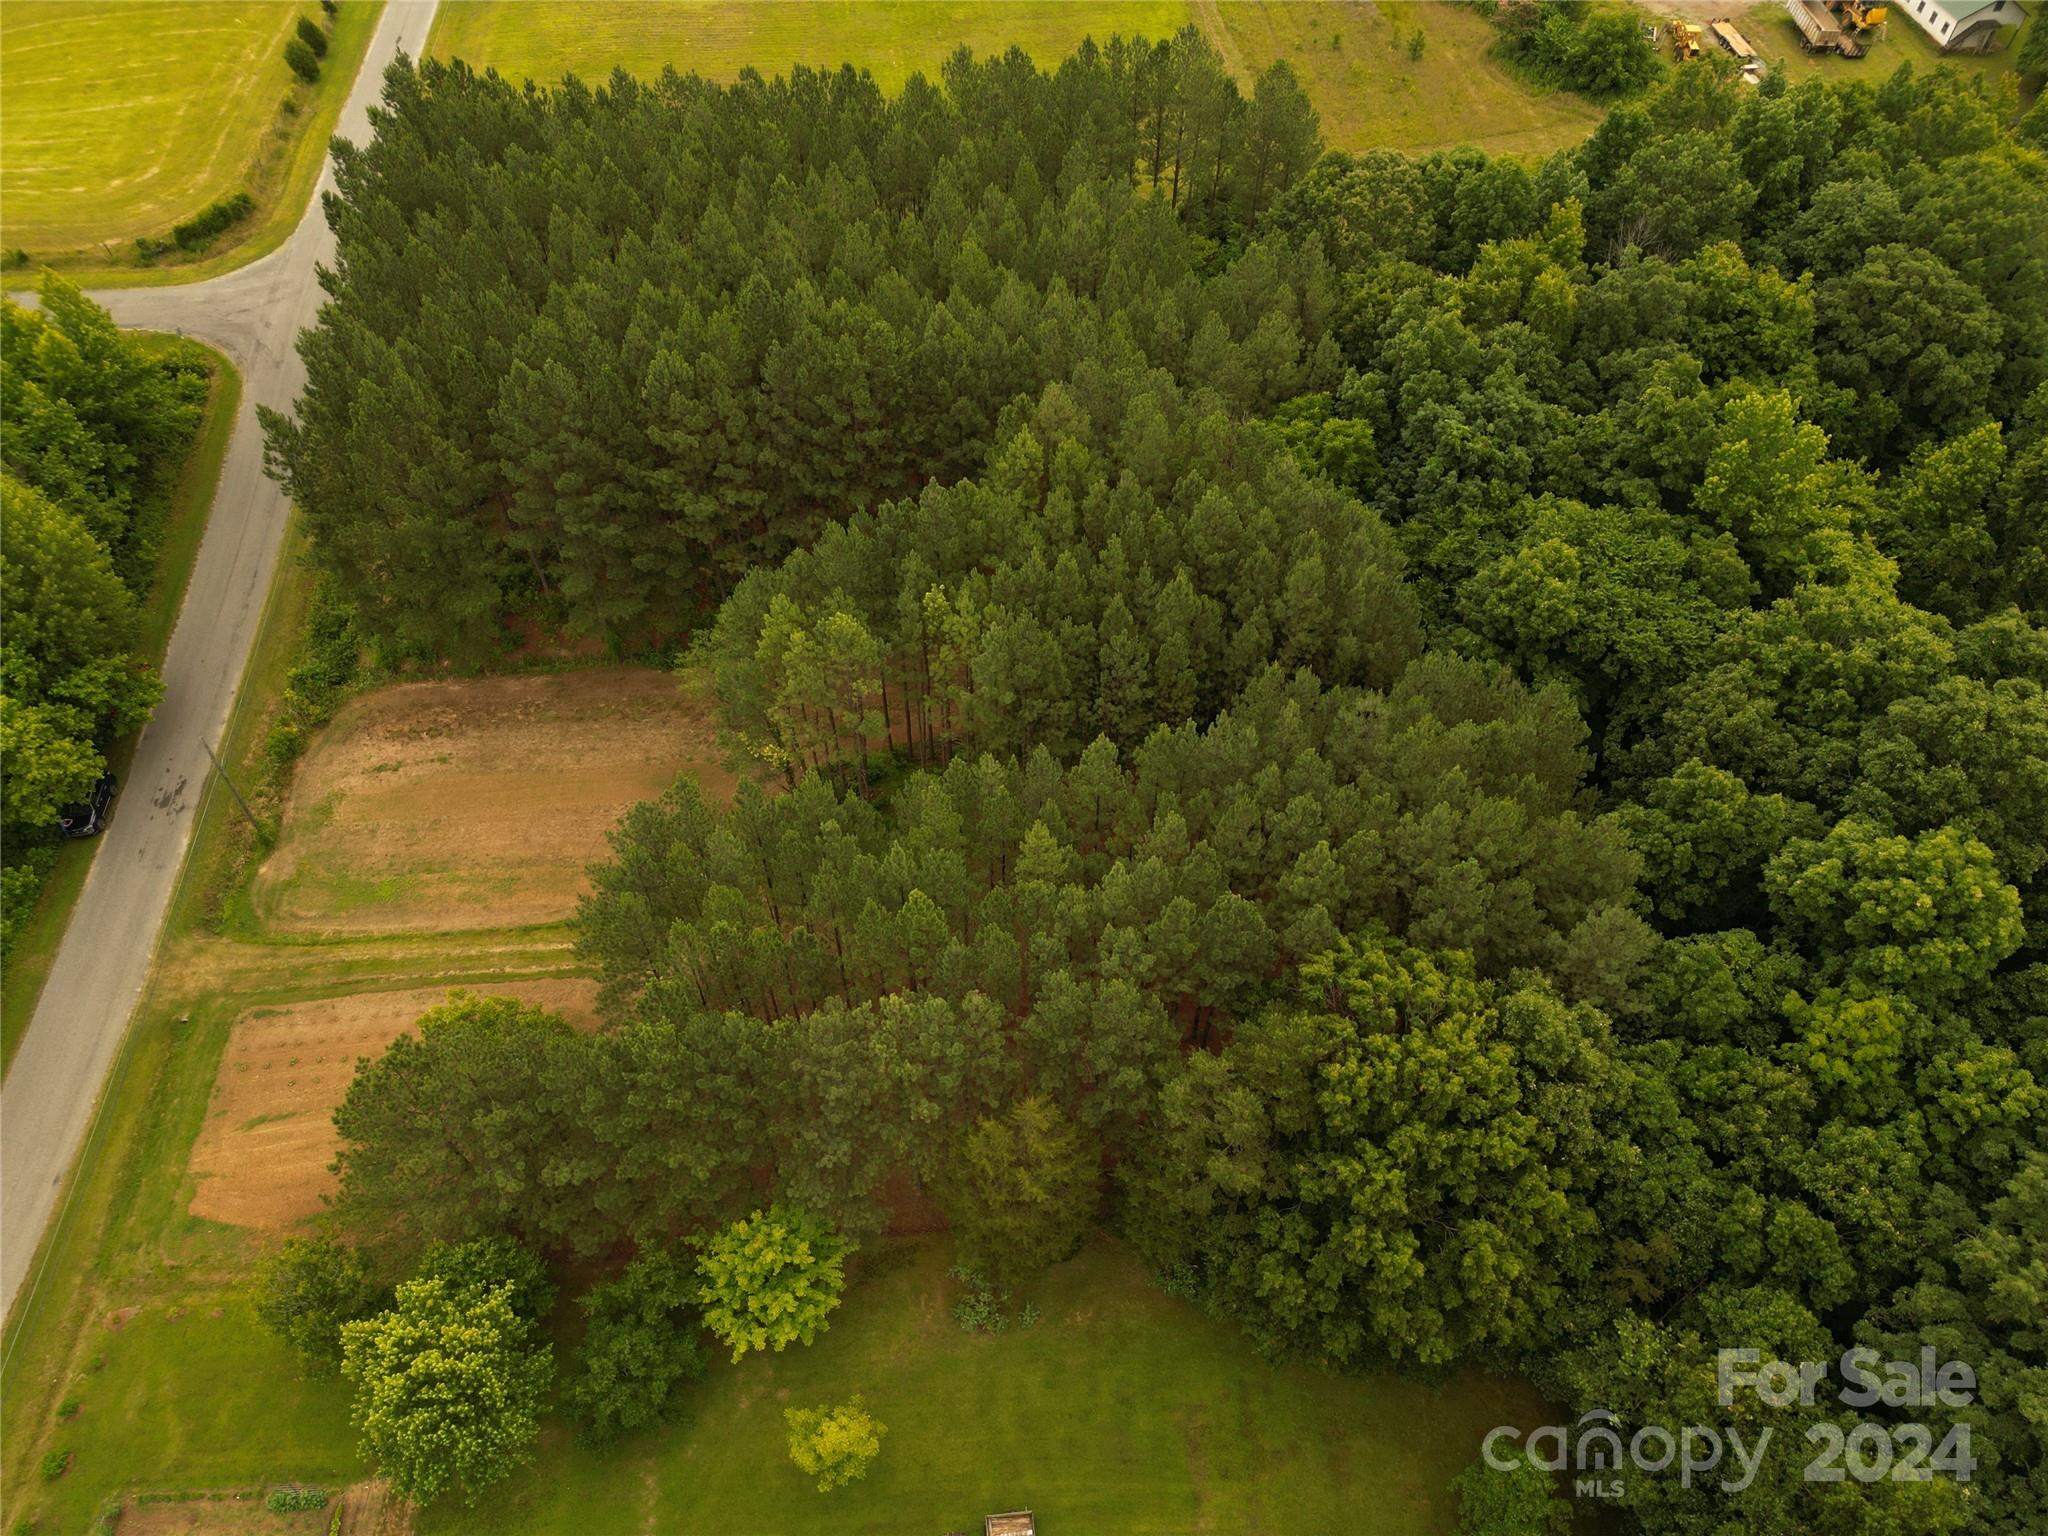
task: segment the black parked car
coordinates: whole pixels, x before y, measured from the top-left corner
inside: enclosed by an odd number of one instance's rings
[[[102,831],[117,791],[117,777],[110,772],[99,777],[85,802],[66,806],[60,809],[59,829],[62,836],[68,839],[90,837]]]

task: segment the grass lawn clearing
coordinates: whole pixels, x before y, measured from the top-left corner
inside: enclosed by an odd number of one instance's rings
[[[0,136],[7,148],[0,170],[0,249],[26,249],[33,265],[10,274],[10,285],[32,285],[36,267],[52,265],[86,283],[188,281],[273,249],[301,216],[335,124],[382,8],[371,0],[349,0],[340,8],[318,84],[302,86],[283,61],[282,49],[300,14],[320,15],[318,9],[253,0],[160,0],[144,5],[111,0],[39,0],[0,12]],[[148,268],[138,266],[132,241],[141,234],[167,239],[172,226],[241,189],[255,197],[258,211],[200,256],[167,255]]]
[[[1199,0],[1195,3],[846,3],[842,0],[726,4],[697,0],[617,0],[566,7],[483,0],[440,8],[427,51],[551,86],[567,72],[597,82],[617,67],[651,78],[667,66],[728,82],[749,65],[770,76],[800,63],[828,69],[848,60],[894,91],[916,69],[930,75],[963,42],[981,56],[1017,44],[1041,67],[1053,67],[1085,36],[1167,37],[1190,21],[1202,26],[1246,91],[1274,60],[1287,60],[1319,109],[1325,142],[1334,148],[1394,147],[1419,151],[1469,142],[1499,152],[1539,153],[1578,141],[1600,120],[1601,109],[1575,96],[1533,89],[1487,57],[1496,33],[1476,12],[1445,4],[1286,3],[1282,0]],[[1420,60],[1408,57],[1409,37],[1420,32],[1426,42]]]
[[[401,684],[376,690],[349,703],[312,742],[297,770],[276,849],[261,868],[252,893],[257,919],[278,931],[346,933],[475,929],[561,921],[572,915],[589,864],[605,855],[607,833],[632,805],[662,793],[680,772],[690,771],[714,798],[725,799],[734,784],[713,738],[708,701],[663,670],[613,666],[562,673]]]
[[[1226,0],[1197,7],[1205,26],[1244,86],[1275,60],[1286,60],[1318,109],[1323,140],[1332,149],[1390,148],[1418,154],[1468,143],[1494,153],[1539,155],[1582,141],[1605,115],[1600,107],[1578,95],[1535,88],[1489,55],[1498,33],[1487,20],[1468,7],[1439,3],[1299,4]],[[1424,40],[1420,58],[1410,58],[1411,39]]]
[[[750,65],[764,75],[781,74],[798,63],[829,70],[848,60],[870,71],[885,90],[897,90],[914,71],[935,79],[940,65],[962,43],[981,56],[1017,44],[1040,66],[1055,64],[1087,36],[1168,36],[1191,20],[1192,6],[1173,0],[1021,0],[1016,3],[891,3],[885,0],[787,0],[782,3],[728,3],[724,0],[605,0],[572,6],[500,3],[443,5],[436,16],[427,51],[436,57],[464,59],[480,69],[489,65],[514,81],[529,77],[550,86],[569,72],[596,84],[618,67],[651,79],[668,66],[727,83]]]
[[[1032,1328],[968,1336],[952,1321],[951,1240],[941,1237],[883,1245],[814,1344],[729,1365],[719,1353],[703,1381],[685,1388],[678,1421],[596,1454],[551,1428],[536,1463],[475,1512],[451,1500],[426,1512],[420,1531],[568,1536],[594,1531],[881,1533],[978,1529],[983,1514],[1030,1506],[1046,1531],[1293,1536],[1449,1532],[1456,1522],[1450,1479],[1474,1458],[1492,1425],[1541,1423],[1545,1405],[1525,1383],[1469,1370],[1436,1387],[1385,1374],[1346,1377],[1261,1362],[1238,1330],[1162,1293],[1123,1246],[1102,1237],[1024,1290],[1043,1316]],[[866,1479],[823,1495],[788,1460],[783,1410],[843,1400],[857,1392],[888,1430]]]
[[[144,344],[155,353],[192,348],[207,354],[214,368],[214,382],[189,455],[170,494],[154,582],[143,603],[142,632],[137,652],[155,666],[162,663],[202,539],[241,398],[241,377],[225,356],[188,339],[149,335]],[[99,844],[98,838],[64,842],[35,905],[0,964],[0,1071],[4,1071],[25,1031]],[[124,778],[135,747],[133,736],[118,744],[109,765]]]

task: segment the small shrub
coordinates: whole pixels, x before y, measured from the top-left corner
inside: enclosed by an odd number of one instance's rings
[[[323,1509],[332,1495],[324,1488],[293,1485],[285,1485],[271,1489],[264,1501],[266,1509],[274,1513],[289,1514]]]
[[[963,1294],[951,1309],[954,1320],[963,1332],[999,1334],[1007,1330],[1010,1321],[1005,1306],[1009,1293],[996,1287],[980,1272],[966,1266],[954,1265],[947,1273],[963,1286]]]
[[[36,1520],[30,1516],[24,1515],[17,1518],[10,1527],[11,1536],[34,1536],[36,1528]]]
[[[857,1395],[845,1403],[804,1410],[785,1410],[791,1459],[801,1471],[817,1477],[818,1491],[825,1492],[862,1477],[879,1450],[886,1428],[865,1411],[863,1399]]]
[[[10,269],[28,266],[31,258],[25,249],[18,247],[8,250],[4,258],[4,265]]]
[[[328,720],[360,680],[364,644],[353,605],[341,598],[332,583],[324,577],[318,586],[299,653],[287,675],[278,718],[266,742],[266,754],[280,767],[296,757],[310,732]]]
[[[316,58],[324,60],[328,47],[328,39],[323,30],[309,18],[302,16],[297,19],[296,30],[298,39],[304,42]]]
[[[1035,1326],[1041,1316],[1039,1309],[1032,1303],[1026,1303],[1020,1312],[1018,1322],[1020,1329],[1028,1330]]]
[[[1470,1464],[1452,1482],[1461,1502],[1457,1536],[1567,1536],[1573,1527],[1571,1501],[1562,1497],[1555,1476],[1524,1457],[1517,1457],[1511,1470],[1503,1472],[1483,1461]]]
[[[201,249],[228,228],[246,218],[254,211],[254,200],[245,190],[216,202],[194,217],[173,227],[172,239],[179,248],[189,251]]]
[[[1424,54],[1426,43],[1425,35],[1419,30],[1410,35],[1407,47],[1408,57],[1413,61],[1419,61]]]
[[[295,37],[287,41],[283,51],[285,61],[298,77],[309,84],[316,82],[320,75],[319,61],[311,49],[301,38]]]
[[[72,1451],[66,1450],[51,1450],[43,1456],[39,1464],[40,1474],[44,1482],[54,1482],[64,1476],[72,1460]]]
[[[151,236],[141,236],[135,238],[135,245],[139,261],[145,264],[174,249],[172,242]]]
[[[1199,1305],[1205,1299],[1206,1287],[1202,1273],[1191,1263],[1181,1260],[1155,1273],[1155,1282],[1163,1293],[1175,1299]]]
[[[1341,51],[1342,43],[1342,36],[1341,32],[1336,32],[1331,35],[1330,42],[1330,47],[1333,52]]]
[[[336,0],[320,0],[322,10],[329,16],[337,16],[339,7]]]
[[[56,1411],[59,1420],[68,1420],[76,1416],[82,1405],[79,1397],[73,1396],[65,1399],[60,1403]]]

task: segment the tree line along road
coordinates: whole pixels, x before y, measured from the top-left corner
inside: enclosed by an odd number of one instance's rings
[[[144,987],[209,769],[206,751],[228,721],[277,564],[288,512],[286,496],[265,476],[257,406],[289,410],[306,380],[295,342],[324,302],[317,269],[333,259],[334,241],[321,206],[335,174],[330,156],[308,207],[287,243],[266,257],[220,277],[191,285],[93,292],[121,327],[176,332],[208,342],[231,357],[245,378],[243,398],[206,531],[163,668],[164,696],[140,738],[119,807],[110,821],[15,1060],[0,1088],[0,1295],[9,1314],[20,1300],[42,1237],[60,1203],[110,1068]],[[337,136],[364,143],[385,69],[401,50],[416,55],[423,49],[436,8],[434,0],[389,0],[337,125]]]

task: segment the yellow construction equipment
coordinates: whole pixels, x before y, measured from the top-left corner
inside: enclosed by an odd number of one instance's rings
[[[1834,0],[1831,7],[1849,26],[1861,31],[1873,30],[1883,25],[1888,17],[1887,5],[1866,3],[1866,0]]]
[[[1674,58],[1683,61],[1700,58],[1704,37],[1703,28],[1696,23],[1675,17],[1670,24]]]

